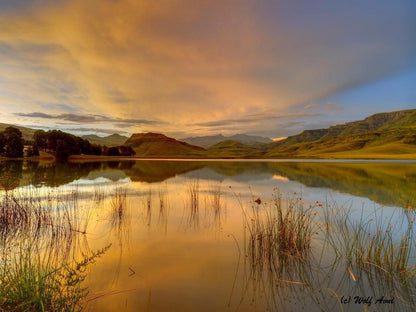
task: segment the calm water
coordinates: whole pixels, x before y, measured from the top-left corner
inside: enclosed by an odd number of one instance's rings
[[[372,275],[352,267],[352,275],[345,263],[338,259],[334,265],[334,254],[327,246],[318,225],[324,223],[324,208],[348,211],[352,220],[376,218],[380,223],[390,221],[394,239],[400,239],[407,227],[405,211],[412,212],[416,204],[416,164],[409,162],[336,162],[182,161],[142,161],[71,163],[0,162],[1,188],[18,193],[30,192],[45,201],[52,194],[77,194],[76,218],[83,224],[88,222],[82,244],[75,245],[75,254],[100,249],[111,244],[107,252],[90,267],[84,285],[90,289],[86,310],[93,311],[365,311],[364,306],[358,302],[340,303],[341,298],[351,296],[374,297],[367,311],[414,311],[408,305],[414,298],[415,291],[414,284],[398,289],[392,279],[380,274]],[[276,262],[273,268],[250,257],[245,213],[250,214],[255,208],[261,214],[274,205],[273,196],[280,193],[283,207],[295,200],[307,207],[311,206],[315,215],[316,231],[307,261],[300,259],[282,259]],[[382,296],[395,299],[393,303],[374,304]],[[121,204],[123,208],[122,217],[115,212]],[[408,265],[416,263],[413,252]],[[127,195],[117,198],[116,193]]]

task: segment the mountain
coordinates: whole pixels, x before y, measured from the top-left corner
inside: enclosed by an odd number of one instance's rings
[[[135,133],[124,144],[130,146],[136,151],[136,157],[204,157],[206,152],[204,148],[192,145],[158,133]]]
[[[237,134],[232,136],[226,137],[220,134],[219,135],[209,136],[189,137],[180,140],[182,141],[194,145],[200,146],[206,148],[207,148],[223,141],[230,140],[239,142],[243,144],[249,145],[263,143],[269,143],[273,141],[269,138],[258,136],[254,136],[243,134]]]
[[[330,158],[416,158],[416,109],[385,113],[381,113],[373,115],[362,120],[334,126],[325,129],[307,130],[298,135],[292,136],[284,140],[269,145],[268,150],[265,156],[273,158],[278,157]]]
[[[207,149],[208,153],[206,154],[210,157],[221,158],[261,158],[264,152],[258,148],[255,148],[233,140],[226,140],[218,143],[212,146]]]
[[[255,136],[243,134],[237,134],[227,138],[227,139],[237,141],[244,144],[248,144],[265,143],[269,143],[273,141],[270,139],[271,138],[259,136]]]
[[[39,129],[34,129],[26,127],[13,125],[10,124],[0,123],[0,132],[4,131],[6,128],[11,126],[18,129],[22,132],[22,136],[24,140],[31,141],[33,138],[33,133]]]
[[[87,139],[90,143],[95,144],[110,146],[117,146],[122,145],[127,141],[128,137],[127,137],[116,133],[111,135],[103,137],[102,137],[95,135],[86,135],[82,136],[82,138]]]

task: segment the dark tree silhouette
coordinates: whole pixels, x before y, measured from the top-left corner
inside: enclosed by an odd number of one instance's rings
[[[134,156],[136,153],[131,146],[119,146],[120,154],[123,156]]]
[[[5,156],[8,157],[14,158],[15,157],[23,157],[23,147],[24,147],[23,143],[22,134],[20,130],[16,128],[12,127],[8,127],[4,130],[3,134],[5,138]]]
[[[6,138],[3,132],[0,132],[0,154],[4,153],[5,151],[6,142]]]
[[[119,148],[117,147],[110,147],[108,150],[108,156],[120,156]]]
[[[45,131],[41,130],[38,130],[34,133],[33,138],[34,142],[34,146],[36,146],[38,150],[45,150],[47,147],[47,134]]]

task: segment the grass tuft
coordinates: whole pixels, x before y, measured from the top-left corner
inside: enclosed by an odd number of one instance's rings
[[[301,197],[292,198],[287,201],[287,208],[283,207],[281,195],[276,187],[271,204],[261,204],[261,200],[257,199],[252,202],[250,213],[243,207],[243,213],[246,227],[249,233],[249,256],[257,261],[262,262],[266,260],[270,265],[282,255],[293,256],[302,258],[306,257],[309,251],[313,234],[314,218],[312,207],[305,209]]]

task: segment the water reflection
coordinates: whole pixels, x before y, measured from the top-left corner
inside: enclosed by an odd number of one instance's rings
[[[356,215],[364,219],[365,230],[377,231],[378,227],[367,226],[369,217],[379,220],[380,226],[391,226],[383,220],[390,210],[401,211],[397,218],[397,235],[383,237],[391,238],[396,251],[408,250],[400,243],[403,232],[414,242],[414,230],[405,232],[414,220],[413,211],[401,209],[384,207],[386,214],[376,217],[370,207],[353,206],[351,212],[345,214],[351,221],[341,223],[322,214],[326,206],[324,198],[319,202],[309,202],[304,193],[291,193],[288,197],[270,198],[275,183],[291,187],[302,182],[305,191],[329,188],[350,192],[376,178],[383,178],[390,174],[390,179],[399,185],[403,174],[412,182],[411,173],[414,167],[403,164],[388,165],[284,163],[170,162],[148,162],[122,162],[63,164],[27,164],[19,162],[8,165],[1,163],[2,172],[14,172],[19,185],[29,184],[29,187],[16,187],[1,194],[5,201],[11,193],[22,195],[20,199],[34,207],[53,207],[57,225],[63,223],[73,237],[61,236],[72,246],[66,257],[112,246],[88,272],[85,283],[91,292],[85,308],[92,311],[146,310],[153,311],[343,311],[363,311],[363,305],[341,305],[340,298],[344,296],[366,295],[376,297],[397,298],[394,306],[385,305],[376,311],[410,311],[414,309],[415,270],[406,271],[406,276],[400,271],[387,269],[376,262],[367,265],[357,257],[371,240],[347,235],[356,233]],[[300,239],[297,231],[288,236],[282,234],[282,228],[290,223],[305,232],[300,245],[286,243],[290,240],[284,239],[279,241],[278,237]],[[293,209],[304,205],[306,210],[281,209],[280,229],[275,227],[277,216],[269,212],[280,202],[283,208],[291,197],[294,201]],[[364,194],[382,194],[387,182],[374,182]],[[41,187],[35,187],[31,182],[41,171],[42,175]],[[153,171],[158,181],[163,177],[163,170],[167,171],[163,182],[148,182]],[[48,232],[39,239],[46,244],[53,233]],[[70,181],[64,188],[56,187],[60,181]],[[301,219],[305,213],[311,213],[311,219]],[[331,185],[331,179],[345,179]],[[3,207],[13,205],[12,201],[2,203]],[[414,265],[413,255],[406,264]],[[47,226],[48,231],[62,228]],[[357,246],[352,254],[351,241]],[[395,194],[408,194],[397,189]],[[265,216],[265,223],[256,221]],[[351,260],[343,256],[353,254]]]
[[[416,163],[372,163],[290,162],[234,162],[176,161],[120,161],[73,163],[50,163],[44,164],[35,162],[9,161],[0,162],[0,189],[11,189],[21,186],[31,184],[37,186],[58,186],[82,179],[94,181],[99,178],[103,178],[109,181],[117,181],[127,177],[132,181],[154,183],[165,181],[176,176],[180,175],[192,178],[221,181],[228,179],[238,182],[270,181],[274,180],[282,182],[297,181],[308,187],[326,188],[357,196],[365,197],[382,205],[397,206],[407,208],[416,206]]]

